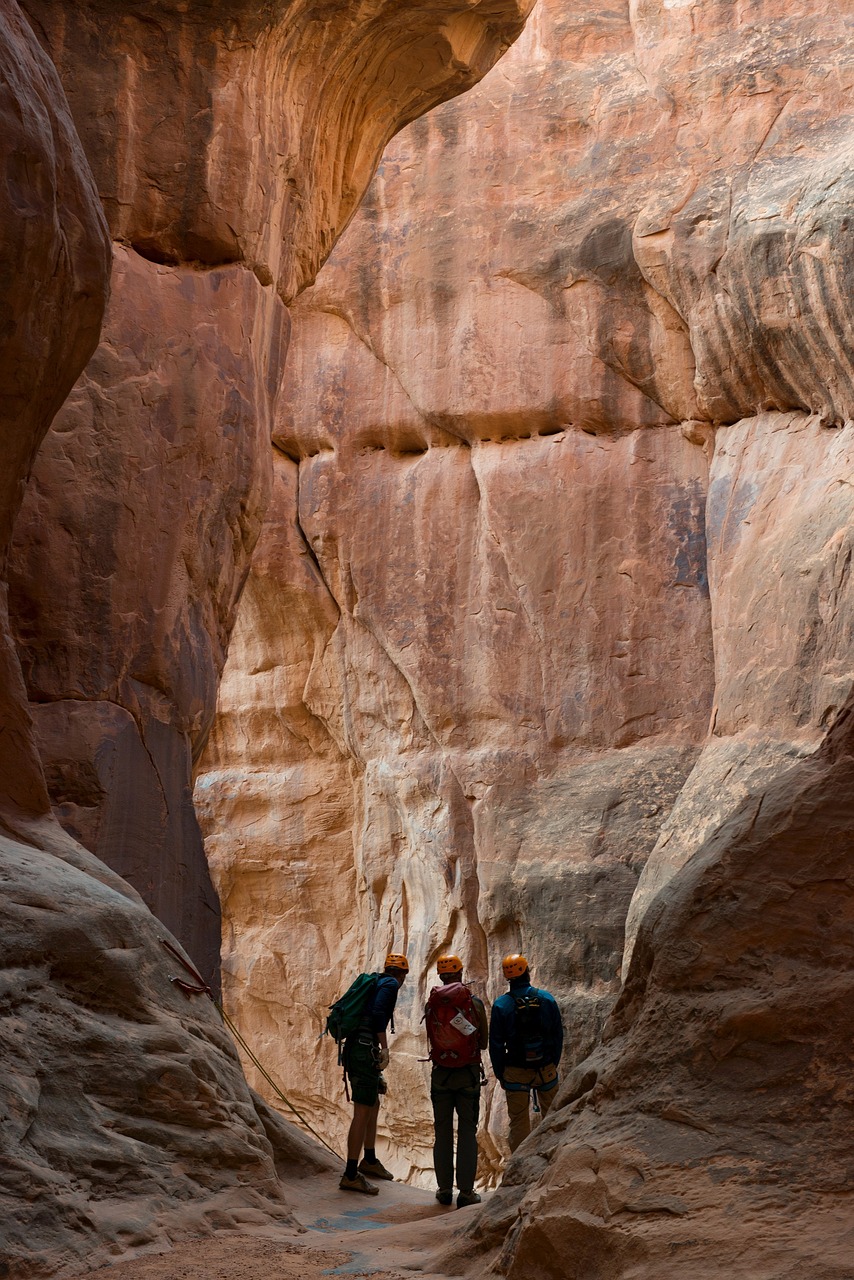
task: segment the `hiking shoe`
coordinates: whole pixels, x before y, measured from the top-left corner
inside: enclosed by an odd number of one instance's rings
[[[369,1195],[377,1195],[379,1192],[379,1188],[370,1183],[363,1174],[358,1171],[353,1179],[348,1178],[345,1173],[342,1177],[339,1185],[339,1189],[358,1192]]]
[[[436,1192],[435,1197],[439,1204],[447,1206],[451,1205],[453,1201],[453,1194],[452,1190],[447,1190],[441,1189]]]
[[[460,1191],[457,1198],[457,1208],[461,1208],[480,1203],[481,1199],[480,1195],[473,1191],[466,1192]]]
[[[358,1171],[373,1178],[385,1180],[394,1180],[394,1176],[390,1171],[385,1168],[379,1160],[369,1161],[363,1157],[358,1167]]]

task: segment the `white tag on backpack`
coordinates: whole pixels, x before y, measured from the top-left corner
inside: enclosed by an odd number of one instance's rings
[[[448,1025],[452,1026],[465,1036],[471,1035],[476,1031],[476,1027],[471,1024],[460,1010],[453,1019],[451,1019]]]

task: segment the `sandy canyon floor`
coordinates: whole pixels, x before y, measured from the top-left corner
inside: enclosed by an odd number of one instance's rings
[[[337,1176],[326,1173],[304,1180],[294,1193],[295,1228],[282,1229],[246,1224],[245,1230],[183,1241],[166,1253],[148,1254],[92,1272],[77,1273],[105,1280],[287,1280],[315,1280],[327,1276],[364,1277],[373,1280],[400,1280],[414,1272],[423,1280],[446,1280],[447,1273],[431,1269],[431,1260],[449,1245],[452,1233],[470,1221],[474,1208],[458,1210],[437,1205],[432,1193],[398,1183],[383,1183],[375,1200],[338,1191]]]

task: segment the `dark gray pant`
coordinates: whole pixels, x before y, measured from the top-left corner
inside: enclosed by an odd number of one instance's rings
[[[479,1069],[475,1066],[451,1069],[434,1066],[431,1079],[431,1099],[434,1116],[435,1135],[433,1151],[435,1173],[439,1190],[452,1191],[454,1184],[454,1115],[458,1119],[456,1153],[456,1185],[460,1191],[472,1192],[477,1169],[477,1135],[480,1096]]]

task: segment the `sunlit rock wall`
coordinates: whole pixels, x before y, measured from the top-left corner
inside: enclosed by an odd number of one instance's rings
[[[32,0],[25,7],[62,77],[116,245],[111,299],[100,348],[58,418],[36,462],[16,530],[10,572],[12,618],[54,809],[65,828],[131,881],[159,917],[187,944],[209,981],[218,984],[219,913],[192,804],[192,766],[207,737],[235,610],[270,492],[269,438],[287,343],[287,300],[312,277],[356,207],[387,138],[413,116],[476,82],[518,34],[529,4],[521,0],[430,0],[412,5],[340,0],[321,9],[301,1],[194,5]]]
[[[228,997],[288,1088],[342,1140],[346,1110],[330,1046],[314,1047],[324,1010],[350,973],[381,960],[387,946],[407,947],[414,974],[403,993],[386,1126],[400,1173],[431,1165],[421,1006],[440,947],[456,947],[481,992],[495,998],[502,953],[524,947],[540,981],[561,996],[569,1031],[568,1062],[587,1054],[617,993],[625,916],[641,870],[706,734],[714,687],[704,521],[709,452],[693,399],[691,346],[677,313],[645,283],[631,253],[631,220],[614,172],[630,153],[616,110],[643,83],[627,57],[632,33],[611,18],[570,19],[544,7],[500,67],[468,99],[471,115],[444,108],[409,128],[387,152],[367,201],[315,284],[292,310],[292,340],[276,429],[278,487],[247,587],[221,690],[219,715],[195,788],[211,865],[224,905]],[[595,101],[614,154],[594,163],[577,140],[584,130],[569,108]],[[502,1150],[503,1102],[489,1097],[482,1172],[495,1174]],[[566,53],[587,30],[592,36],[579,61]],[[635,202],[655,185],[650,171]]]
[[[299,302],[276,434],[283,488],[230,653],[217,721],[198,787],[214,877],[224,892],[228,999],[294,1094],[327,1116],[334,1071],[312,1044],[324,1007],[353,971],[404,945],[415,967],[393,1061],[386,1129],[400,1172],[428,1165],[426,1072],[417,1063],[420,1004],[438,947],[457,946],[482,990],[494,996],[500,952],[521,944],[564,1006],[573,1058],[588,1053],[622,975],[627,985],[601,1044],[561,1097],[566,1104],[509,1166],[507,1184],[472,1235],[473,1250],[504,1244],[499,1267],[514,1277],[734,1274],[847,1276],[854,1253],[844,1195],[852,1177],[847,1075],[851,1026],[850,729],[852,678],[849,532],[854,388],[851,352],[851,37],[849,16],[828,4],[632,3],[627,10],[542,2],[517,48],[468,100],[416,123],[387,152],[366,204],[314,286]],[[330,917],[286,889],[309,878],[328,899]],[[482,1168],[494,1171],[501,1109],[490,1114]]]

